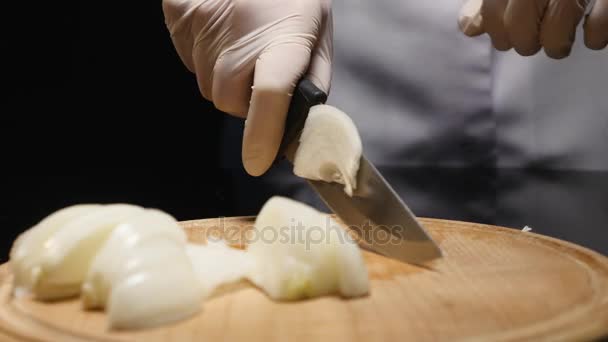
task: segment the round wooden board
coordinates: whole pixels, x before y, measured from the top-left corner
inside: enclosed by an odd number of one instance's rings
[[[52,303],[44,303],[23,299],[14,299],[11,295],[11,274],[6,264],[0,268],[0,336],[2,340],[67,341],[99,340],[104,341],[201,341],[230,340],[263,341],[269,340],[284,341],[310,340],[321,341],[351,340],[382,341],[456,340],[461,339],[486,341],[541,339],[587,340],[608,335],[608,259],[600,254],[566,242],[531,233],[485,225],[424,218],[423,222],[444,252],[445,257],[424,268],[403,264],[365,251],[365,257],[371,279],[370,296],[350,300],[328,297],[289,303],[273,302],[255,288],[240,285],[206,301],[200,314],[186,321],[150,330],[131,332],[106,331],[104,313],[82,311],[77,300]],[[253,218],[229,218],[182,222],[192,242],[204,241],[210,229],[220,225],[234,227],[241,233],[253,225]]]

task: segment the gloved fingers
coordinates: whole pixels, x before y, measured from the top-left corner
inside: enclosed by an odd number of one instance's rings
[[[584,15],[588,0],[550,0],[541,26],[540,37],[541,44],[544,48],[545,53],[550,57],[556,59],[561,59],[569,56],[575,39],[576,29]]]
[[[540,40],[540,28],[544,13],[549,0],[511,0],[508,5],[505,12],[504,19],[505,26],[509,40],[516,52],[523,56],[530,56],[535,54],[541,49]]]
[[[236,63],[231,55],[229,54],[223,56],[217,61],[213,71],[212,100],[216,108],[231,115],[243,118],[247,116],[251,94],[251,86],[253,82],[253,63]],[[241,70],[234,70],[240,66]]]
[[[297,83],[306,71],[309,65],[311,52],[310,47],[297,41],[274,45],[261,54],[255,65],[254,78],[251,100],[244,131],[242,151],[242,158],[245,169],[251,176],[259,176],[266,172],[273,163],[283,137],[285,120],[293,92]]]
[[[589,48],[595,50],[599,50],[608,46],[608,0],[597,0],[593,8],[587,17],[584,24],[585,38],[585,45]]]
[[[312,81],[316,86],[328,95],[331,87],[333,53],[333,22],[332,15],[330,10],[323,26],[321,35],[318,41],[317,46],[312,56],[306,78]]]
[[[483,0],[467,0],[461,9],[458,22],[460,30],[466,35],[472,37],[480,35],[486,32],[483,25],[483,18],[481,14],[481,8]]]
[[[504,23],[504,16],[508,2],[508,0],[487,0],[482,2],[481,10],[481,14],[483,18],[483,22],[484,28],[491,38],[493,46],[500,51],[506,51],[512,48]]]

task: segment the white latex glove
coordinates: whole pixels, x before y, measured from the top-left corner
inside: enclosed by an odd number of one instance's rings
[[[542,47],[549,57],[557,59],[563,58],[569,55],[575,38],[576,28],[582,19],[591,0],[468,0],[462,9],[459,20],[460,29],[467,35],[472,36],[488,33],[496,50],[506,51],[513,48],[521,55],[527,56],[536,54]],[[585,43],[588,48],[598,50],[605,48],[608,43],[608,0],[596,0],[594,7],[586,17],[584,25]]]
[[[327,93],[331,83],[332,32],[331,0],[163,0],[165,21],[178,54],[189,70],[196,74],[200,92],[220,110],[235,116],[246,118],[242,151],[243,164],[248,173],[255,176],[265,173],[275,159],[283,134],[285,119],[292,93],[297,82],[305,76]]]

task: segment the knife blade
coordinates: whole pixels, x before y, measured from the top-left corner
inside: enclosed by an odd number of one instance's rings
[[[385,256],[407,263],[420,264],[441,257],[441,250],[426,231],[409,208],[396,193],[390,185],[366,157],[362,155],[357,176],[357,187],[351,197],[346,194],[342,184],[311,180],[306,180],[328,207],[357,235],[362,246]],[[309,111],[312,106],[325,103],[327,95],[308,80],[302,80],[295,89],[286,120],[284,136],[279,153],[293,163],[293,159],[299,143],[299,136],[303,128]]]

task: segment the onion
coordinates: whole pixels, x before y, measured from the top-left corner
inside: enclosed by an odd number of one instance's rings
[[[124,204],[117,204],[99,207],[73,218],[60,227],[44,241],[37,262],[31,265],[32,283],[32,291],[36,298],[47,300],[56,299],[77,295],[80,291],[80,287],[86,275],[91,261],[102,244],[116,226],[122,221],[143,211],[142,207]]]
[[[250,274],[256,261],[247,252],[231,248],[221,241],[219,242],[209,242],[205,245],[188,244],[186,248],[187,253],[198,277],[200,285],[205,296],[211,296],[215,290],[222,285],[236,282],[244,279]]]
[[[365,295],[369,289],[367,272],[359,247],[342,228],[329,217],[304,204],[283,197],[274,197],[267,202],[256,219],[254,233],[247,250],[232,249],[223,242],[210,242],[206,245],[187,244],[185,234],[173,217],[161,211],[126,204],[73,206],[57,211],[20,236],[13,245],[10,256],[17,290],[31,292],[39,299],[59,299],[80,294],[84,308],[106,308],[109,328],[122,329],[146,328],[187,318],[200,311],[202,299],[210,296],[222,285],[247,279],[267,293],[269,297],[279,300],[291,300],[335,294],[350,297]]]
[[[82,300],[84,308],[104,308],[110,291],[115,282],[135,272],[141,271],[143,267],[150,267],[150,260],[142,259],[142,255],[138,255],[134,248],[150,239],[171,239],[183,247],[186,243],[186,235],[173,217],[158,210],[148,209],[138,215],[126,220],[117,226],[96,256],[90,266],[87,277],[82,287]],[[158,254],[163,256],[165,251],[159,249]]]
[[[140,244],[136,244],[131,250],[130,256],[122,260],[126,264],[134,264],[134,267],[125,266],[128,271],[123,273],[121,277],[114,279],[107,303],[108,323],[110,328],[129,329],[138,329],[151,327],[176,321],[186,318],[195,314],[200,310],[203,293],[189,259],[186,254],[182,243],[171,239],[156,237],[144,241]]]
[[[349,235],[331,218],[304,204],[282,197],[273,197],[264,205],[255,222],[255,240],[250,243],[248,251],[255,260],[256,264],[250,275],[251,281],[261,288],[273,299],[292,300],[334,294],[340,294],[347,297],[361,296],[367,293],[369,288],[367,271],[359,248]]]
[[[29,293],[32,289],[36,278],[40,271],[41,258],[44,250],[43,246],[47,239],[61,228],[68,222],[75,218],[86,214],[100,207],[99,205],[76,205],[61,209],[43,219],[43,220],[33,227],[21,234],[14,242],[10,252],[10,266],[14,275],[14,282],[16,294],[20,295]]]
[[[311,108],[300,138],[300,143],[294,158],[294,174],[302,178],[345,184],[345,191],[350,197],[357,186],[357,177],[362,151],[362,145],[357,128],[348,115],[334,107],[327,105],[318,105]]]

